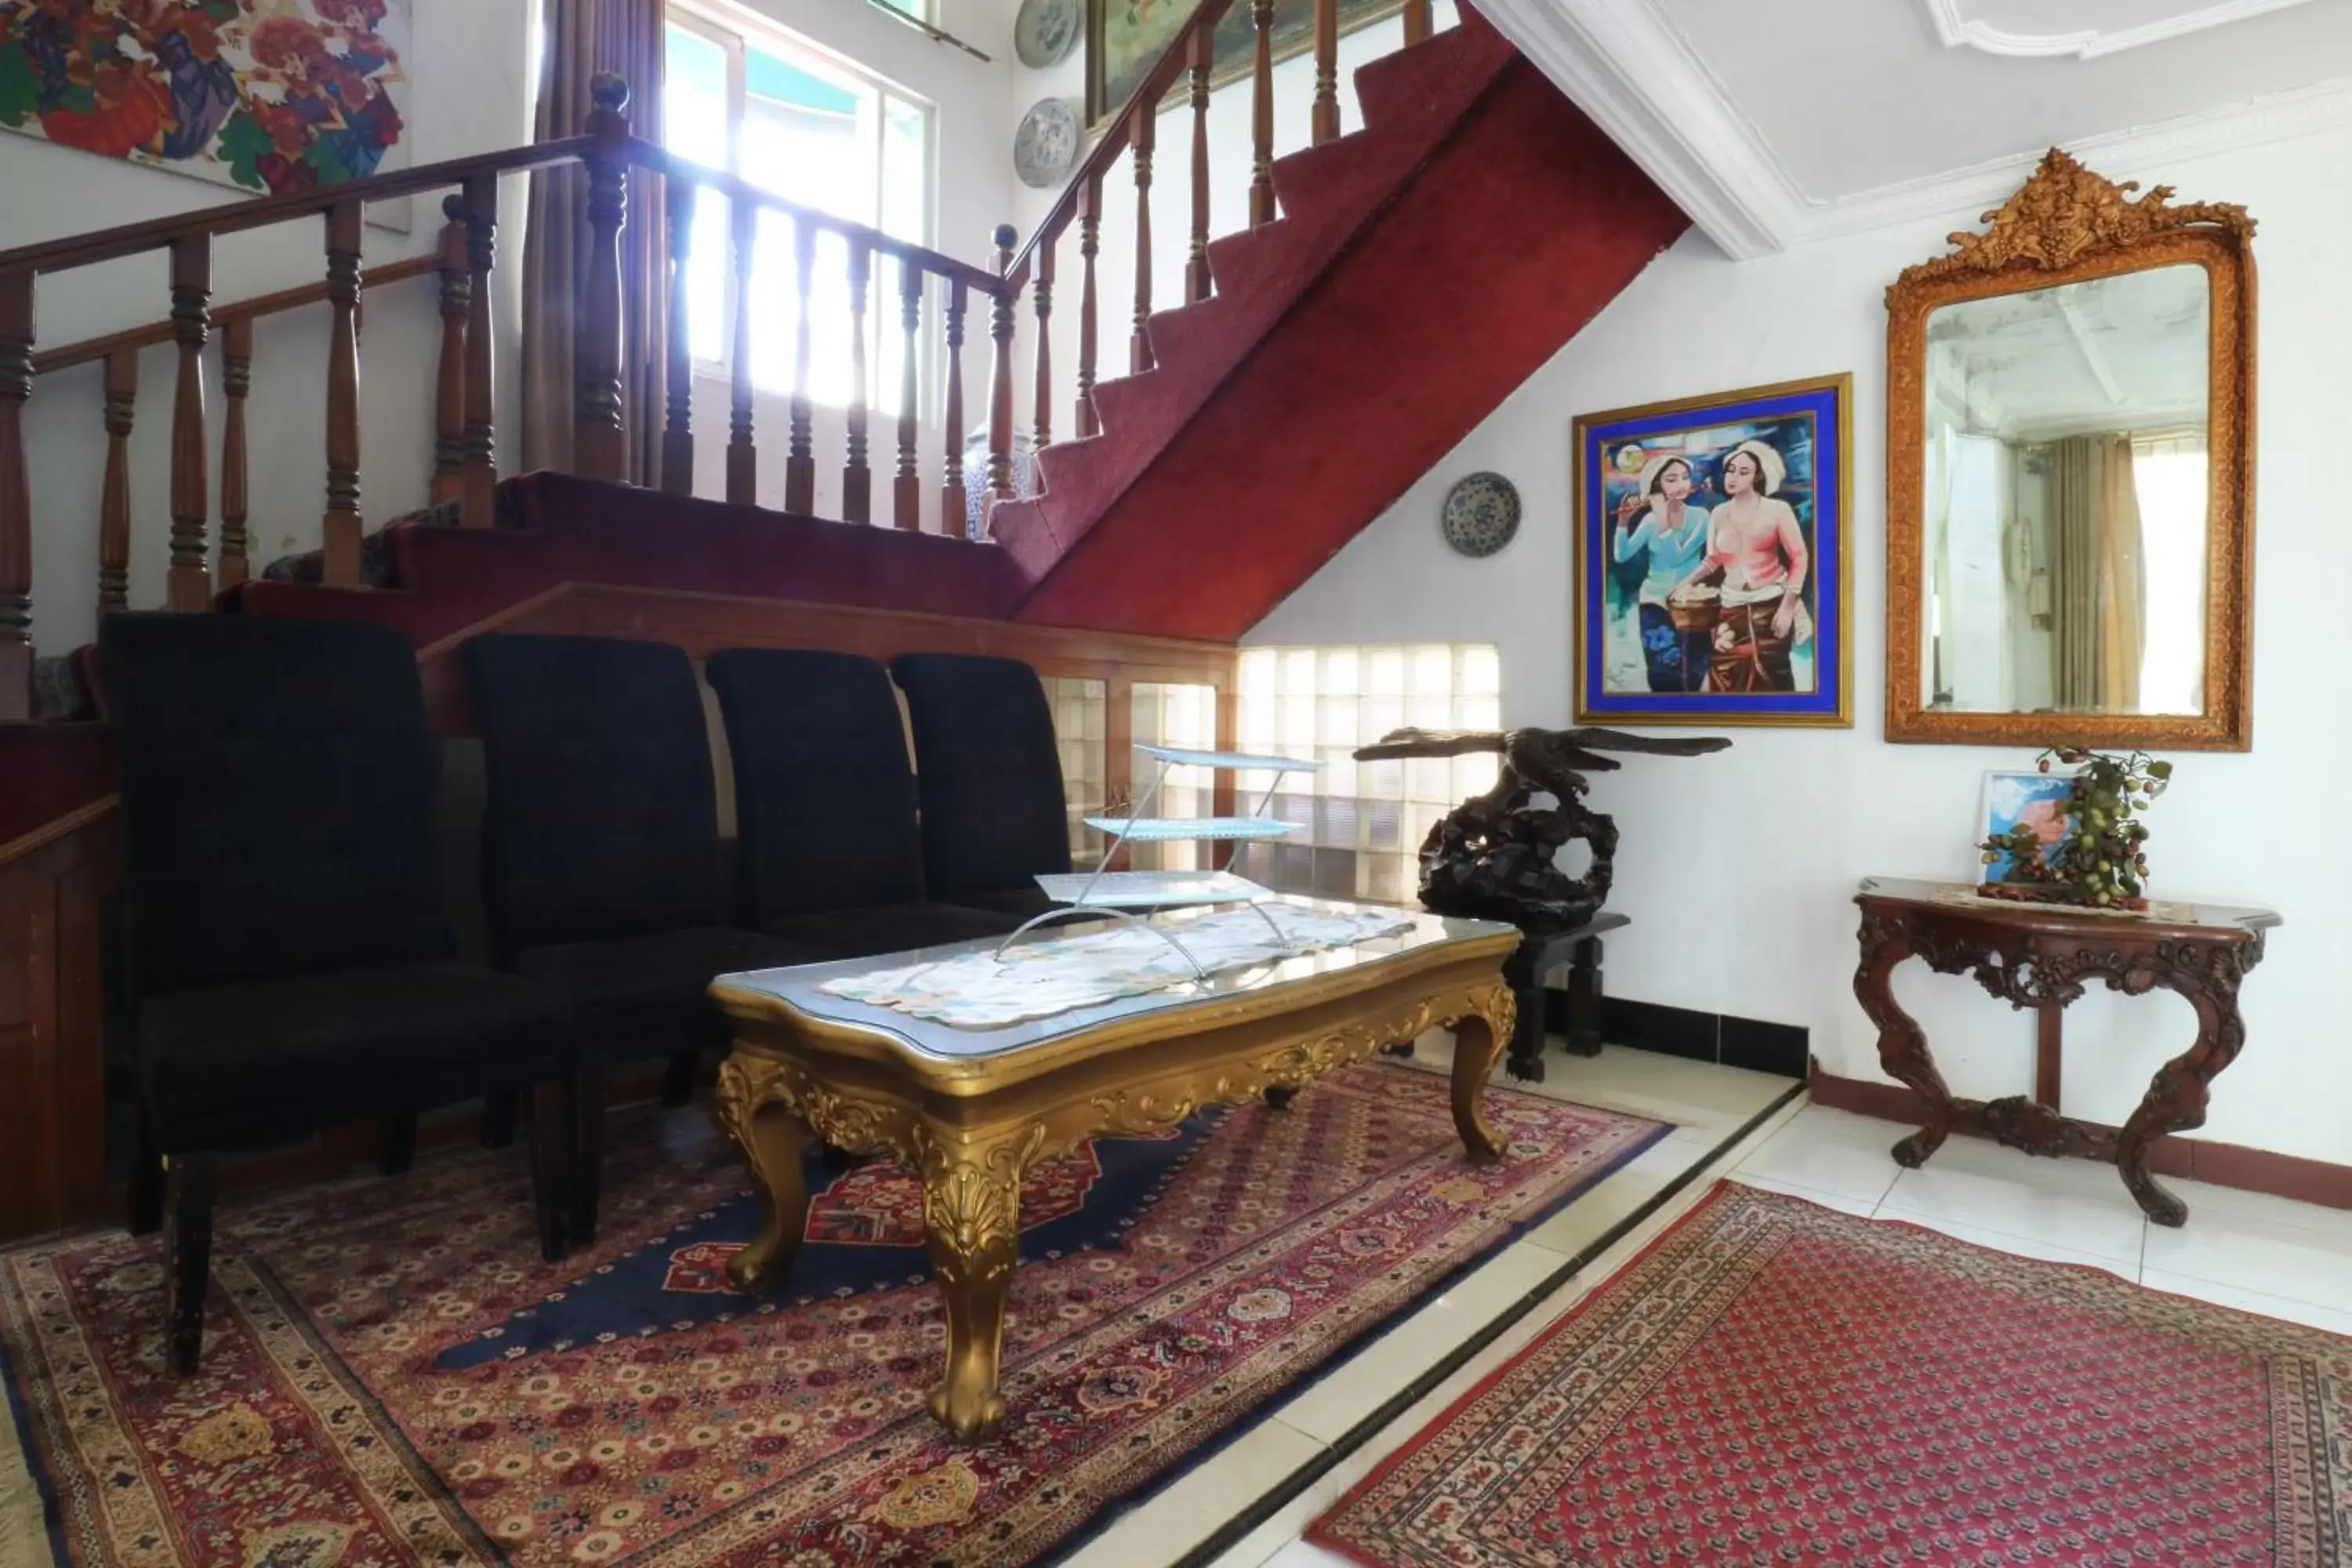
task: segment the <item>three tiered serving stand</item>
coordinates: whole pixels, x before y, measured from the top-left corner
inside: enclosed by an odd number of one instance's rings
[[[1170,929],[1149,921],[1149,910],[1240,902],[1254,908],[1286,949],[1291,939],[1264,906],[1276,896],[1271,889],[1226,870],[1109,870],[1110,866],[1125,845],[1187,841],[1249,843],[1280,841],[1303,826],[1265,814],[1288,773],[1321,771],[1322,761],[1138,743],[1135,749],[1160,766],[1129,816],[1094,816],[1084,818],[1088,826],[1111,837],[1100,860],[1092,871],[1038,875],[1034,880],[1055,905],[1009,933],[996,951],[1000,957],[1021,935],[1041,925],[1075,918],[1112,917],[1159,935],[1186,960],[1198,978],[1207,979],[1207,971]],[[1157,817],[1148,815],[1172,767],[1193,766],[1226,772],[1266,772],[1273,776],[1254,814],[1232,816]]]

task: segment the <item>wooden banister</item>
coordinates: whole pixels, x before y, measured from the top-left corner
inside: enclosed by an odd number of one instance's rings
[[[588,478],[617,483],[627,477],[625,417],[621,379],[623,319],[621,237],[626,216],[628,87],[618,76],[600,71],[592,81],[593,110],[586,121],[592,145],[587,154],[586,276],[575,314],[575,386],[573,459],[574,470]]]
[[[326,243],[329,296],[332,310],[326,398],[326,506],[322,522],[322,582],[330,587],[359,587],[364,522],[359,507],[361,446],[359,403],[360,368],[357,317],[359,261],[362,237],[362,208],[356,199],[329,209]]]

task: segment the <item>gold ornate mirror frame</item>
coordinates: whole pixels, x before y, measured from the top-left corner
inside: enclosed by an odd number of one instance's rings
[[[2255,286],[2251,241],[2256,225],[2242,207],[2226,204],[2171,205],[2172,187],[2158,185],[2134,200],[2137,182],[2111,183],[2054,148],[2006,205],[1983,216],[1987,232],[1953,234],[1952,253],[1910,267],[1887,289],[1887,739],[1894,742],[2039,746],[2056,744],[2245,751],[2251,745],[2251,694]],[[2210,287],[2208,560],[2204,713],[2190,715],[1947,711],[1922,704],[1927,322],[1943,306],[2181,263],[2203,267]]]

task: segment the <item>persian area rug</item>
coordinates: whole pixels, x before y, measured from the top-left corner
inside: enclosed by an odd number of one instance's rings
[[[1160,1479],[1464,1267],[1560,1205],[1669,1129],[1495,1086],[1486,1104],[1509,1153],[1484,1169],[1464,1161],[1443,1076],[1375,1062],[1333,1074],[1278,1112],[1259,1105],[1210,1113],[1156,1139],[1102,1140],[1030,1174],[1004,1353],[1008,1426],[989,1444],[960,1448],[929,1417],[924,1395],[940,1375],[945,1325],[919,1240],[919,1189],[912,1174],[880,1163],[837,1173],[812,1163],[809,1232],[786,1293],[764,1301],[729,1293],[722,1264],[758,1227],[748,1173],[698,1111],[616,1119],[607,1153],[604,1237],[590,1256],[539,1263],[520,1155],[470,1152],[423,1162],[411,1175],[308,1189],[227,1208],[219,1216],[203,1367],[185,1381],[163,1376],[161,1246],[115,1232],[0,1253],[0,1339],[16,1439],[49,1509],[49,1551],[85,1568],[392,1568],[396,1565],[629,1563],[647,1568],[1023,1563],[1073,1540],[1109,1504]]]
[[[1795,1199],[1725,1184],[1629,1267],[1441,1416],[1312,1527],[1308,1538],[1377,1568],[1462,1564],[1612,1568],[1624,1564],[1785,1565],[2273,1564],[2314,1568],[2352,1562],[2352,1340],[2153,1291],[2100,1270],[2021,1259],[1902,1224],[1856,1218]]]

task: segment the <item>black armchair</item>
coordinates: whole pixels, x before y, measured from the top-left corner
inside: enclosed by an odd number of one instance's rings
[[[713,654],[705,667],[724,714],[732,762],[745,898],[751,923],[768,932],[820,948],[831,958],[858,957],[1000,935],[1020,923],[1015,914],[928,900],[916,790],[897,699],[882,665],[857,656],[814,650],[734,649]]]
[[[485,887],[490,928],[501,967],[555,986],[571,1001],[579,1073],[572,1238],[593,1238],[601,1148],[603,1069],[618,1063],[658,1058],[671,1061],[672,1100],[682,1099],[695,1052],[726,1046],[730,1030],[706,990],[716,974],[818,961],[822,952],[730,925],[717,819],[708,721],[691,664],[682,649],[654,642],[592,637],[496,635],[476,637],[463,648],[486,761]]]
[[[1027,917],[1052,906],[1032,879],[1071,870],[1069,829],[1057,744],[1043,686],[1034,670],[1019,661],[975,655],[902,655],[892,662],[892,674],[907,697],[915,743],[926,876],[931,897]]]
[[[536,1089],[533,1182],[543,1253],[560,1258],[569,1111],[563,1000],[549,986],[454,963],[437,847],[439,761],[410,644],[388,627],[187,614],[117,616],[104,624],[100,647],[114,710],[124,832],[124,959],[135,1032],[140,1145],[132,1178],[131,1228],[152,1231],[168,1214],[170,1363],[192,1372],[201,1352],[216,1162],[222,1153],[294,1142],[337,1121],[388,1115],[412,1128],[415,1111],[478,1096]]]

